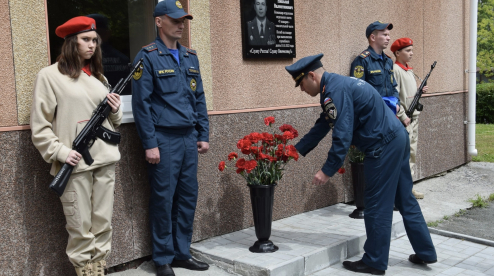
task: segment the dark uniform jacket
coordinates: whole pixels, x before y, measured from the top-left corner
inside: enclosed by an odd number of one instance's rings
[[[396,88],[397,84],[393,74],[393,60],[383,52],[382,60],[370,45],[369,47],[355,58],[351,65],[350,76],[352,76],[366,81],[374,87],[382,97],[387,97],[391,96],[395,97],[399,100],[399,94]]]
[[[403,130],[403,126],[393,113],[386,105],[377,91],[366,82],[355,78],[347,77],[332,73],[325,72],[321,80],[321,86],[320,101],[323,111],[313,127],[295,146],[299,153],[304,156],[317,146],[332,128],[332,145],[322,171],[329,176],[333,176],[342,165],[350,145],[354,145],[369,157],[394,138],[397,131]]]
[[[135,73],[133,81],[132,108],[137,130],[145,149],[156,148],[158,144],[155,134],[155,129],[159,128],[166,132],[174,131],[180,133],[194,127],[198,134],[197,141],[209,142],[209,124],[202,80],[200,71],[198,58],[195,51],[178,45],[180,66],[161,39],[157,37],[155,42],[143,47],[134,59],[134,64],[143,57],[143,70]]]
[[[248,41],[249,45],[268,45],[268,41],[270,37],[271,36],[275,37],[275,25],[272,21],[271,23],[266,17],[266,26],[264,26],[264,36],[261,37],[256,18],[252,19],[254,20],[248,22],[247,25]],[[275,41],[274,38],[273,41]]]

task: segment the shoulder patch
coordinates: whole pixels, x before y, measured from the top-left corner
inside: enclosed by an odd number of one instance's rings
[[[367,58],[370,54],[370,52],[368,51],[363,51],[360,55],[360,57],[365,58]]]
[[[337,115],[337,112],[336,107],[333,102],[331,98],[326,98],[324,101],[324,110],[327,116],[332,119],[336,119]]]
[[[195,55],[197,55],[197,52],[195,50],[188,48],[186,48],[188,53]]]
[[[156,43],[151,43],[151,44],[141,47],[148,52],[150,52],[158,49]]]

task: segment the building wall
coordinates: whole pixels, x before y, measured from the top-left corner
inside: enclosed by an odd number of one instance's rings
[[[210,114],[210,151],[199,158],[199,197],[194,226],[194,241],[253,226],[249,195],[245,180],[234,173],[218,172],[217,166],[235,147],[236,141],[252,131],[265,131],[263,118],[270,115],[276,118],[276,126],[286,123],[291,124],[302,134],[308,131],[320,112],[317,100],[293,88],[293,81],[284,68],[303,56],[324,52],[323,64],[328,71],[348,75],[349,65],[355,56],[367,47],[364,33],[367,25],[374,20],[393,21],[392,39],[409,35],[415,42],[414,71],[424,76],[435,59],[439,62],[429,81],[430,90],[435,93],[420,100],[425,106],[420,118],[416,179],[421,179],[461,165],[469,161],[466,151],[466,127],[464,123],[467,106],[467,80],[464,70],[467,64],[468,40],[468,1],[454,0],[424,1],[380,1],[376,7],[367,1],[340,1],[314,0],[295,3],[296,23],[297,59],[244,61],[241,52],[240,6],[232,0],[194,0],[189,3],[194,19],[191,23],[191,47],[198,50]],[[49,168],[32,144],[28,125],[32,85],[35,73],[48,64],[44,1],[29,0],[30,9],[23,8],[20,0],[0,0],[0,60],[5,66],[0,67],[0,186],[0,275],[73,275],[73,270],[65,254],[67,236],[62,208],[57,196],[46,187],[50,181]],[[118,129],[122,133],[121,160],[117,165],[113,225],[113,244],[110,267],[151,254],[147,214],[149,190],[144,153],[133,124],[124,124]],[[334,204],[353,200],[350,172],[332,177],[327,185],[315,186],[311,184],[312,178],[326,158],[332,141],[329,135],[308,156],[288,165],[285,176],[276,187],[274,214],[275,220]],[[26,31],[20,18],[32,18],[39,26]]]

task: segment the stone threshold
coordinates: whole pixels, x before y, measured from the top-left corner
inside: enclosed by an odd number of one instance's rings
[[[353,219],[348,216],[356,207],[340,203],[335,205],[282,219],[273,222],[270,240],[280,249],[273,253],[251,253],[248,248],[253,245],[256,240],[254,227],[215,237],[192,244],[191,250],[194,257],[222,268],[230,272],[247,276],[301,276],[311,274],[359,254],[363,251],[363,246],[366,239],[364,219]],[[393,212],[392,240],[406,234],[401,215],[397,212]]]

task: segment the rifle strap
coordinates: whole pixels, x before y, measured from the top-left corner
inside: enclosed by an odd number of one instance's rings
[[[121,137],[120,133],[113,131],[110,130],[102,126],[100,126],[96,131],[96,136],[101,139],[109,143],[114,144],[119,144],[120,142]]]

